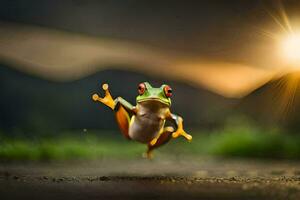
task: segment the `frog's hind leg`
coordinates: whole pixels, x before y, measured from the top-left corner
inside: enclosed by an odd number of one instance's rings
[[[115,107],[114,112],[115,110],[115,115],[117,123],[122,133],[125,137],[125,138],[130,139],[128,131],[129,130],[130,118],[130,117],[126,109],[120,104],[119,104]]]
[[[170,126],[166,127],[165,127],[154,145],[151,145],[150,141],[148,144],[148,147],[146,152],[143,156],[147,158],[150,159],[153,157],[152,152],[155,149],[169,142],[172,137],[172,133],[174,132],[174,128]]]
[[[136,107],[131,105],[131,104],[121,97],[119,97],[114,100],[115,104],[115,108],[114,109],[117,123],[123,135],[128,139],[130,139],[129,134],[129,129],[130,123],[133,119],[134,115],[137,111]]]

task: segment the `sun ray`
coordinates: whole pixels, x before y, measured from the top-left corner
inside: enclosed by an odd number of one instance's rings
[[[280,19],[273,14],[269,11],[267,9],[267,11],[270,16],[274,21],[278,26],[279,24],[279,26],[284,32],[288,33],[288,31],[284,24],[282,23],[281,23]]]
[[[283,4],[282,1],[279,1],[279,12],[286,27],[290,33],[293,33],[293,30],[289,20],[288,16],[286,12]]]
[[[285,118],[289,116],[290,112],[294,109],[293,108],[296,96],[297,89],[299,85],[299,81],[300,77],[299,74],[292,74],[284,81],[286,82],[285,84],[284,91],[281,96],[280,100],[280,104],[279,109],[281,118]]]
[[[260,28],[256,28],[259,30],[257,32],[262,35],[275,40],[278,40],[279,36],[276,34],[272,32],[265,29]]]

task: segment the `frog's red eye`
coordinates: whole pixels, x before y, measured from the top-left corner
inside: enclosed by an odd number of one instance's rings
[[[168,98],[172,96],[172,88],[169,86],[167,84],[164,88],[164,92],[166,96],[167,98],[168,96]]]
[[[144,83],[140,83],[138,86],[138,91],[139,95],[145,94],[144,93],[146,89],[146,87]]]

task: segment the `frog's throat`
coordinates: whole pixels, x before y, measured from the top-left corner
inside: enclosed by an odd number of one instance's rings
[[[165,105],[170,106],[170,103],[162,100],[159,98],[158,98],[152,97],[154,98],[150,98],[142,99],[137,101],[138,103],[143,102],[145,102],[150,101],[148,102],[154,101],[155,103],[155,101],[158,102],[159,102]]]

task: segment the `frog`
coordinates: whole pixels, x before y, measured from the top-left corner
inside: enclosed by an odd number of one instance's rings
[[[122,97],[113,98],[110,92],[108,83],[103,83],[102,88],[104,91],[104,97],[100,97],[99,93],[95,93],[91,96],[93,101],[102,103],[114,111],[116,120],[121,132],[126,139],[136,141],[147,145],[147,149],[143,156],[150,159],[153,159],[153,150],[169,142],[173,138],[183,137],[188,141],[192,141],[192,136],[185,131],[183,127],[183,118],[180,116],[171,112],[171,98],[173,94],[172,88],[166,84],[162,84],[159,88],[154,87],[148,82],[143,82],[138,85],[137,90],[136,105],[134,106]],[[170,122],[171,125],[166,125],[166,122]]]

